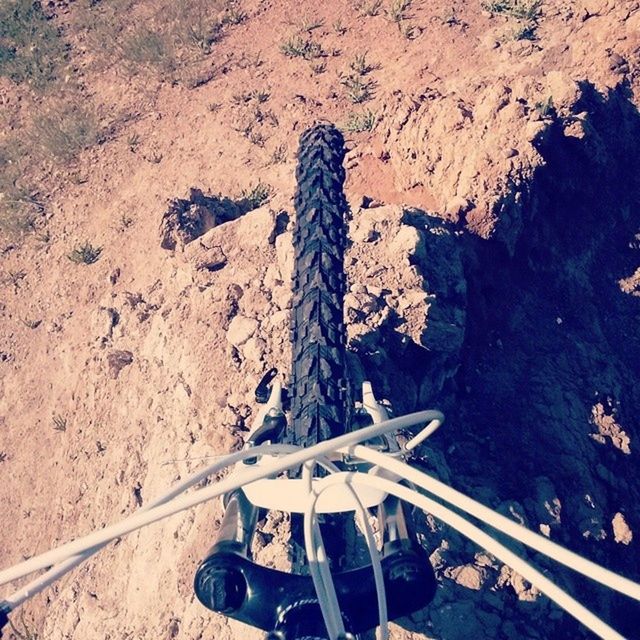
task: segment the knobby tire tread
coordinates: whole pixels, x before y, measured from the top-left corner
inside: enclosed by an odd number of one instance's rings
[[[345,332],[343,316],[343,301],[345,290],[343,259],[346,242],[345,217],[347,205],[343,190],[345,172],[342,165],[344,158],[344,140],[341,133],[332,125],[317,125],[301,135],[296,173],[297,187],[295,198],[296,224],[293,236],[294,252],[292,340],[291,424],[287,438],[295,444],[309,446],[344,433],[348,423],[347,390],[345,356]]]

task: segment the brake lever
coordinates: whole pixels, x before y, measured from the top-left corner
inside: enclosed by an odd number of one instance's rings
[[[257,386],[255,392],[255,399],[257,403],[264,404],[268,401],[270,394],[270,385],[279,371],[275,367],[268,370],[264,375]]]

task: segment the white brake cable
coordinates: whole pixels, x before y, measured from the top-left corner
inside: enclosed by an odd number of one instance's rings
[[[0,572],[0,585],[7,583],[41,569],[48,568],[74,555],[80,554],[149,524],[153,523],[223,494],[232,491],[252,482],[303,464],[307,460],[322,457],[336,450],[382,434],[411,426],[423,422],[444,421],[442,412],[429,410],[418,412],[367,427],[306,448],[302,448],[265,465],[257,465],[232,475],[210,486],[176,498],[167,503],[151,508],[145,512],[138,512],[119,522],[33,557]],[[288,445],[263,445],[246,450],[252,455],[266,455]],[[227,466],[247,455],[245,450],[224,458],[216,464]]]
[[[401,450],[400,454],[403,455],[412,450],[432,435],[443,423],[439,421],[433,421],[424,428],[415,436],[405,443],[404,447]]]
[[[589,578],[636,600],[640,600],[640,585],[601,566],[565,548],[498,513],[421,471],[395,459],[363,446],[359,445],[348,452],[353,455],[376,465],[404,478],[441,499],[486,523],[492,527],[579,573]]]
[[[212,498],[264,477],[277,473],[337,450],[349,453],[399,474],[425,489],[526,544],[609,587],[640,600],[640,585],[583,558],[530,531],[421,472],[388,456],[361,446],[352,446],[358,442],[429,420],[430,424],[425,428],[432,433],[443,420],[442,413],[434,411],[424,411],[389,420],[297,451],[292,445],[265,445],[226,456],[214,466],[217,470],[245,457],[274,454],[278,450],[295,450],[270,464],[240,472],[212,486],[172,500],[171,504],[151,505],[121,522],[23,562],[0,573],[0,585],[67,559],[75,560],[80,554],[89,551],[95,552],[108,541]],[[418,506],[453,526],[454,521],[463,529],[474,534],[473,540],[504,561],[597,633],[603,632],[605,638],[621,638],[616,632],[523,560],[485,533],[443,505],[387,479],[359,473],[350,475],[354,484],[369,484]],[[334,476],[322,479],[323,485],[330,482]],[[169,494],[180,493],[176,487]],[[338,481],[345,482],[341,473]],[[204,470],[195,475],[205,474]]]
[[[447,507],[415,491],[388,479],[361,473],[353,473],[323,478],[319,484],[330,486],[337,483],[350,482],[356,485],[372,486],[397,497],[416,506],[456,529],[484,549],[509,566],[592,631],[605,640],[626,640],[621,635],[524,560],[473,524]]]
[[[309,492],[310,498],[304,516],[305,538],[306,548],[310,568],[324,620],[331,639],[338,638],[344,631],[341,612],[339,606],[332,577],[327,562],[321,575],[318,569],[323,568],[322,563],[319,568],[313,560],[320,556],[320,549],[324,557],[324,545],[316,516],[316,505],[322,493],[332,485],[317,486],[312,489],[310,481],[312,464],[306,463],[303,472],[303,476],[309,483]],[[352,488],[354,498],[356,502],[355,515],[356,521],[360,521],[360,527],[365,537],[373,571],[376,591],[380,632],[377,636],[378,640],[388,640],[388,615],[383,572],[380,558],[372,528],[367,518],[366,510],[356,493]],[[340,624],[333,634],[333,620],[337,612]],[[314,533],[317,550],[311,546]],[[337,468],[333,473],[338,473],[342,476],[346,475]]]
[[[315,506],[313,483],[313,470],[315,466],[315,461],[308,461],[303,465],[302,478],[306,485],[310,501],[310,506],[304,514],[303,525],[305,549],[310,572],[313,581],[321,611],[329,636],[333,638],[345,633],[344,625],[334,583],[331,576],[319,524],[312,511],[312,507]],[[335,473],[340,470],[332,463],[330,472]]]
[[[107,541],[66,558],[59,562],[45,573],[4,599],[1,604],[7,605],[11,611],[50,585],[104,547],[111,540]],[[219,460],[196,472],[147,505],[138,510],[137,514],[147,512],[157,506],[167,503],[197,483],[233,464],[256,455],[261,447],[260,446],[223,456],[216,456]],[[262,448],[265,453],[287,453],[295,451],[301,448],[294,445],[266,445]]]

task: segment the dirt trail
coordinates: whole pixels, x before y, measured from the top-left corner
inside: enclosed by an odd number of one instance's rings
[[[640,6],[636,2],[544,0],[533,39],[515,39],[520,23],[472,2],[413,2],[401,30],[384,13],[368,17],[348,2],[324,3],[248,0],[241,5],[248,16],[213,47],[210,80],[194,88],[138,77],[130,80],[113,66],[93,75],[83,32],[74,30],[81,3],[55,3],[52,20],[68,32],[85,90],[111,134],[83,153],[68,172],[52,172],[44,178],[45,209],[36,234],[0,242],[0,563],[1,567],[123,517],[199,466],[199,456],[222,454],[240,445],[243,425],[251,419],[253,389],[267,366],[288,372],[292,204],[296,140],[306,126],[321,118],[344,125],[352,114],[377,116],[373,132],[348,133],[348,194],[351,210],[346,309],[354,381],[368,376],[399,412],[436,405],[447,413],[447,423],[415,462],[485,503],[626,576],[639,580],[638,410],[640,406],[639,153]],[[195,569],[219,523],[219,506],[211,504],[119,541],[25,607],[25,623],[34,638],[98,640],[260,638],[261,634],[209,612],[194,601],[191,585]],[[429,517],[419,524],[442,586],[429,610],[393,628],[392,638],[497,639],[589,636],[505,567]],[[260,182],[271,186],[270,201],[254,209],[247,205],[191,242],[172,250],[161,247],[161,223],[171,200],[188,198],[192,188],[239,203]],[[554,567],[554,575],[630,638],[638,637],[639,608]],[[354,106],[339,75],[364,51],[370,64],[371,99]],[[280,46],[309,19],[323,23],[308,34],[327,54],[315,61],[285,57]],[[0,94],[11,132],[26,118],[23,89],[1,77]],[[76,264],[67,258],[73,248],[86,241],[103,250],[94,265]],[[276,544],[260,551],[265,562],[282,562]],[[278,538],[278,523],[264,523],[264,539]]]

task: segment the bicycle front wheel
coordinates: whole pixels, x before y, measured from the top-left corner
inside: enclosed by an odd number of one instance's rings
[[[291,423],[288,439],[295,444],[309,446],[344,433],[347,429],[348,413],[345,353],[346,345],[343,311],[345,280],[343,261],[346,238],[345,216],[347,205],[343,190],[345,172],[342,165],[344,158],[344,138],[333,125],[317,125],[306,131],[300,138],[296,175],[297,187],[295,198],[296,224],[294,232],[294,273],[293,277]]]

